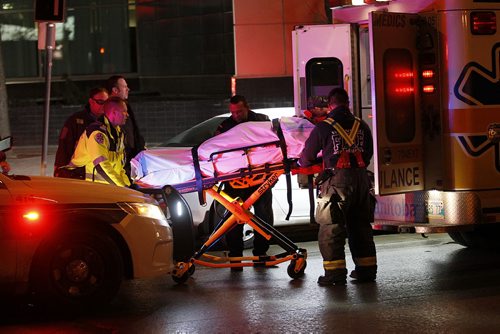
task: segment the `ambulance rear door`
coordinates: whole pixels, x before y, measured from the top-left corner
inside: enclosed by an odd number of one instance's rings
[[[294,103],[296,115],[302,115],[305,110],[317,104],[325,103],[329,92],[332,88],[341,87],[347,90],[353,103],[352,107],[356,108],[356,99],[353,92],[356,86],[352,81],[356,65],[355,50],[357,44],[350,24],[332,24],[328,25],[311,25],[297,26],[292,33],[294,92]]]
[[[402,193],[424,189],[423,142],[421,124],[419,89],[417,39],[419,16],[414,14],[383,12],[371,12],[369,17],[370,51],[373,126],[375,187],[376,193],[382,195]]]

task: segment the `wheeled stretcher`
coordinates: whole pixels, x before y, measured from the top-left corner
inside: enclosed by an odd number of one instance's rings
[[[290,277],[297,278],[302,276],[306,267],[307,251],[299,247],[272,226],[253,214],[250,209],[263,193],[273,186],[281,175],[287,174],[289,184],[289,176],[298,172],[311,174],[317,172],[317,168],[306,170],[291,167],[302,150],[303,145],[313,127],[308,121],[296,117],[272,122],[249,122],[241,124],[227,132],[208,140],[196,148],[164,149],[160,151],[145,151],[132,161],[132,174],[141,191],[159,196],[167,205],[172,223],[175,237],[176,230],[184,230],[192,228],[192,219],[189,207],[181,193],[198,191],[200,203],[204,203],[207,194],[227,209],[226,213],[208,239],[198,250],[193,252],[195,240],[182,240],[182,245],[174,248],[177,264],[173,274],[173,279],[181,284],[193,273],[195,264],[211,267],[271,266],[290,261],[287,272]],[[285,252],[268,256],[245,256],[241,257],[215,256],[207,253],[227,232],[238,224],[249,224],[256,232],[268,240],[272,240],[282,248]],[[220,184],[224,182],[232,182],[233,187],[242,187],[260,184],[257,190],[247,199],[232,198],[223,191]],[[175,183],[176,178],[181,179],[186,177],[191,178],[187,181]],[[173,164],[184,170],[180,172]],[[187,176],[178,176],[184,172]]]

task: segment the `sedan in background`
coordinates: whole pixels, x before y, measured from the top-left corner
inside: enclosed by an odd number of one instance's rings
[[[311,221],[311,208],[308,189],[300,189],[297,180],[297,176],[292,176],[292,193],[293,209],[289,220],[285,220],[289,209],[287,197],[287,189],[285,175],[282,175],[276,184],[273,188],[273,199],[274,225],[286,234],[300,240],[301,234],[309,236],[317,230],[317,225]],[[208,196],[206,205],[200,205],[197,192],[183,194],[192,212],[193,222],[197,236],[198,241],[203,240],[211,233],[225,212],[225,208],[220,205],[215,205],[213,199]],[[227,113],[213,117],[194,126],[173,137],[160,146],[176,148],[181,147],[193,147],[202,143],[213,136],[219,124],[231,114]],[[252,110],[256,112],[266,114],[271,120],[277,118],[284,116],[294,116],[294,107],[254,109]],[[250,248],[253,243],[253,230],[247,225],[244,226],[244,237],[245,247]]]

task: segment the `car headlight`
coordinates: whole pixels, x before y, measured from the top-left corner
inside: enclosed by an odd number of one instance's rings
[[[118,203],[121,209],[122,209],[129,214],[134,214],[139,216],[146,217],[159,220],[166,220],[165,216],[160,207],[154,204],[146,203]]]

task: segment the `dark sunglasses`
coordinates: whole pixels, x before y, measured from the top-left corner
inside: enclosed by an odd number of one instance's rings
[[[105,100],[99,100],[94,98],[90,98],[97,103],[97,104],[102,105],[107,101]]]

